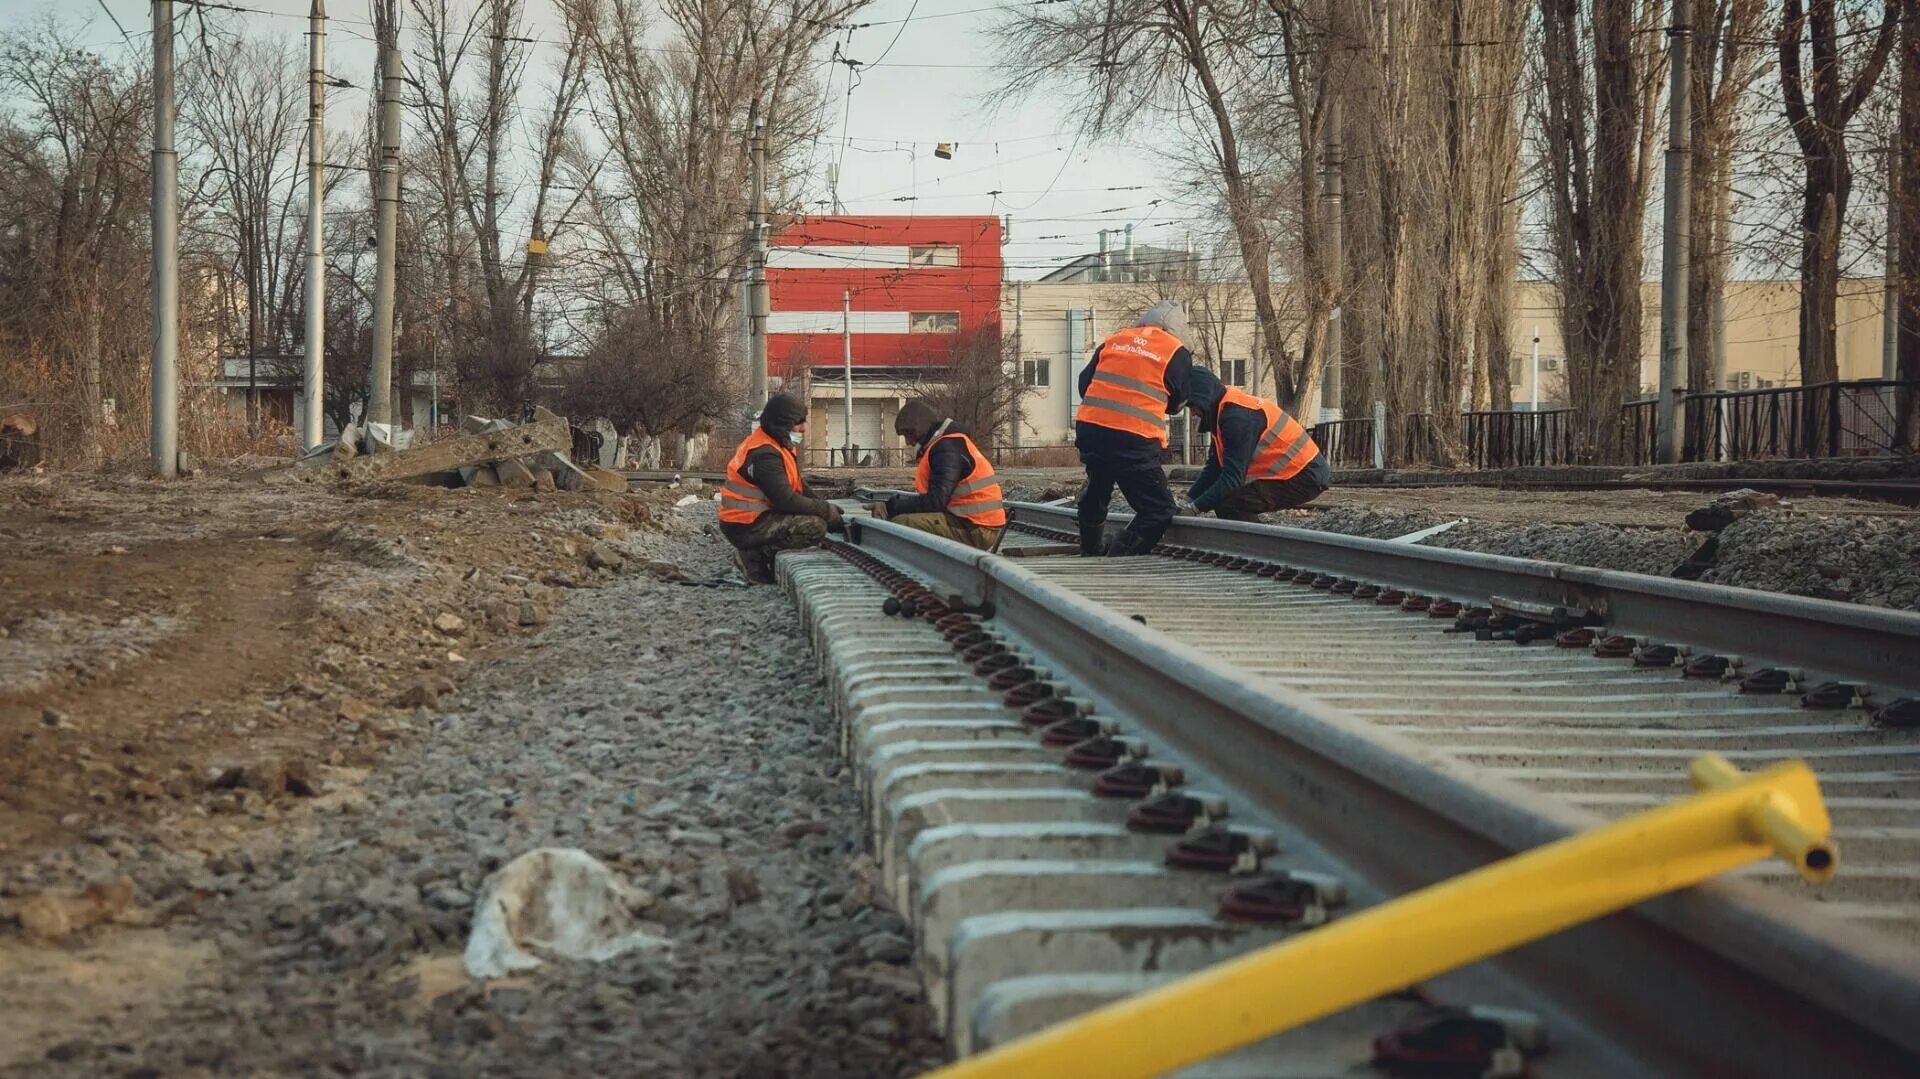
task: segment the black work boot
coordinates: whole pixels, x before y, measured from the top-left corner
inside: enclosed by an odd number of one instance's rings
[[[735,549],[735,563],[748,584],[773,584],[777,582],[774,570],[774,552],[763,548]]]
[[[1144,541],[1142,536],[1129,528],[1122,531],[1109,546],[1106,552],[1110,557],[1123,557],[1147,554],[1153,545]]]
[[[1098,557],[1107,553],[1107,543],[1103,526],[1090,526],[1084,524],[1080,525],[1080,553],[1082,557]]]

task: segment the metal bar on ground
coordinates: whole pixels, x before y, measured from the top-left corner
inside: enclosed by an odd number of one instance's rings
[[[1206,1060],[1383,994],[1777,853],[1810,880],[1825,880],[1835,871],[1836,854],[1825,838],[1830,825],[1815,777],[1802,761],[1743,777],[1722,758],[1706,757],[1693,766],[1701,794],[1508,859],[1204,970],[1163,988],[1135,996],[931,1073],[940,1079],[1043,1075],[1053,1079],[1145,1079]]]

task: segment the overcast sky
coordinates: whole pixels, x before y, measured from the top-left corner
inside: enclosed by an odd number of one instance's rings
[[[834,36],[849,56],[866,64],[849,96],[847,67],[833,65],[827,107],[829,133],[815,152],[814,186],[824,199],[828,162],[843,157],[840,197],[850,213],[1012,214],[1014,233],[1006,249],[1011,276],[1033,278],[1072,254],[1096,249],[1098,230],[1136,224],[1136,242],[1183,245],[1191,211],[1171,203],[1150,205],[1164,194],[1161,176],[1125,147],[1075,145],[1075,131],[1062,111],[1038,101],[989,116],[981,101],[994,76],[984,30],[993,17],[988,0],[876,0],[855,21],[876,24]],[[106,48],[121,41],[110,14],[141,49],[149,48],[150,5],[143,0],[0,0],[0,27],[12,28],[51,12],[84,28],[83,41]],[[331,0],[328,69],[354,83],[355,89],[335,91],[334,109],[361,111],[373,61],[367,0]],[[308,0],[231,0],[255,13],[209,12],[209,16],[301,42]],[[547,0],[528,0],[535,36],[559,38],[558,25]],[[952,160],[934,158],[935,142],[958,143]],[[551,59],[555,49],[541,46],[541,59]]]

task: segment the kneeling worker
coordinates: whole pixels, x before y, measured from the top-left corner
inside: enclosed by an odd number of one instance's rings
[[[901,524],[989,551],[999,540],[1007,522],[1000,486],[990,463],[968,435],[954,428],[951,419],[938,418],[930,407],[915,400],[902,407],[894,425],[896,433],[918,445],[915,495],[895,495],[886,502],[886,517]]]
[[[755,430],[740,444],[727,467],[718,513],[721,532],[736,549],[735,561],[748,583],[774,583],[774,557],[777,551],[819,546],[828,530],[840,528],[842,514],[836,506],[813,495],[802,479],[794,448],[805,425],[806,405],[792,397],[776,396],[768,399]]]
[[[1256,521],[1262,513],[1301,506],[1314,499],[1330,487],[1330,466],[1304,426],[1277,404],[1222,384],[1209,370],[1195,366],[1187,376],[1186,405],[1202,431],[1212,435],[1213,453],[1188,495],[1196,511],[1213,511],[1221,520]]]

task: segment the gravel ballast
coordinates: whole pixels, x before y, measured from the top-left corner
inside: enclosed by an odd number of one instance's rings
[[[174,957],[180,983],[171,995],[133,1000],[118,1014],[28,1055],[0,1057],[0,1074],[357,1074],[418,1075],[890,1076],[923,1071],[942,1057],[904,949],[876,947],[906,930],[874,889],[855,795],[838,755],[828,703],[789,601],[775,588],[699,587],[660,578],[666,562],[699,579],[727,573],[727,547],[712,536],[641,534],[624,544],[637,566],[598,589],[575,591],[538,636],[417,717],[418,738],[396,746],[360,786],[323,795],[297,823],[213,858],[135,834],[109,837],[77,863],[42,862],[35,881],[91,880],[106,868],[133,878],[148,914],[151,953]],[[642,924],[669,945],[596,963],[557,963],[488,984],[466,978],[459,959],[487,873],[517,854],[540,847],[581,847],[651,896]]]

